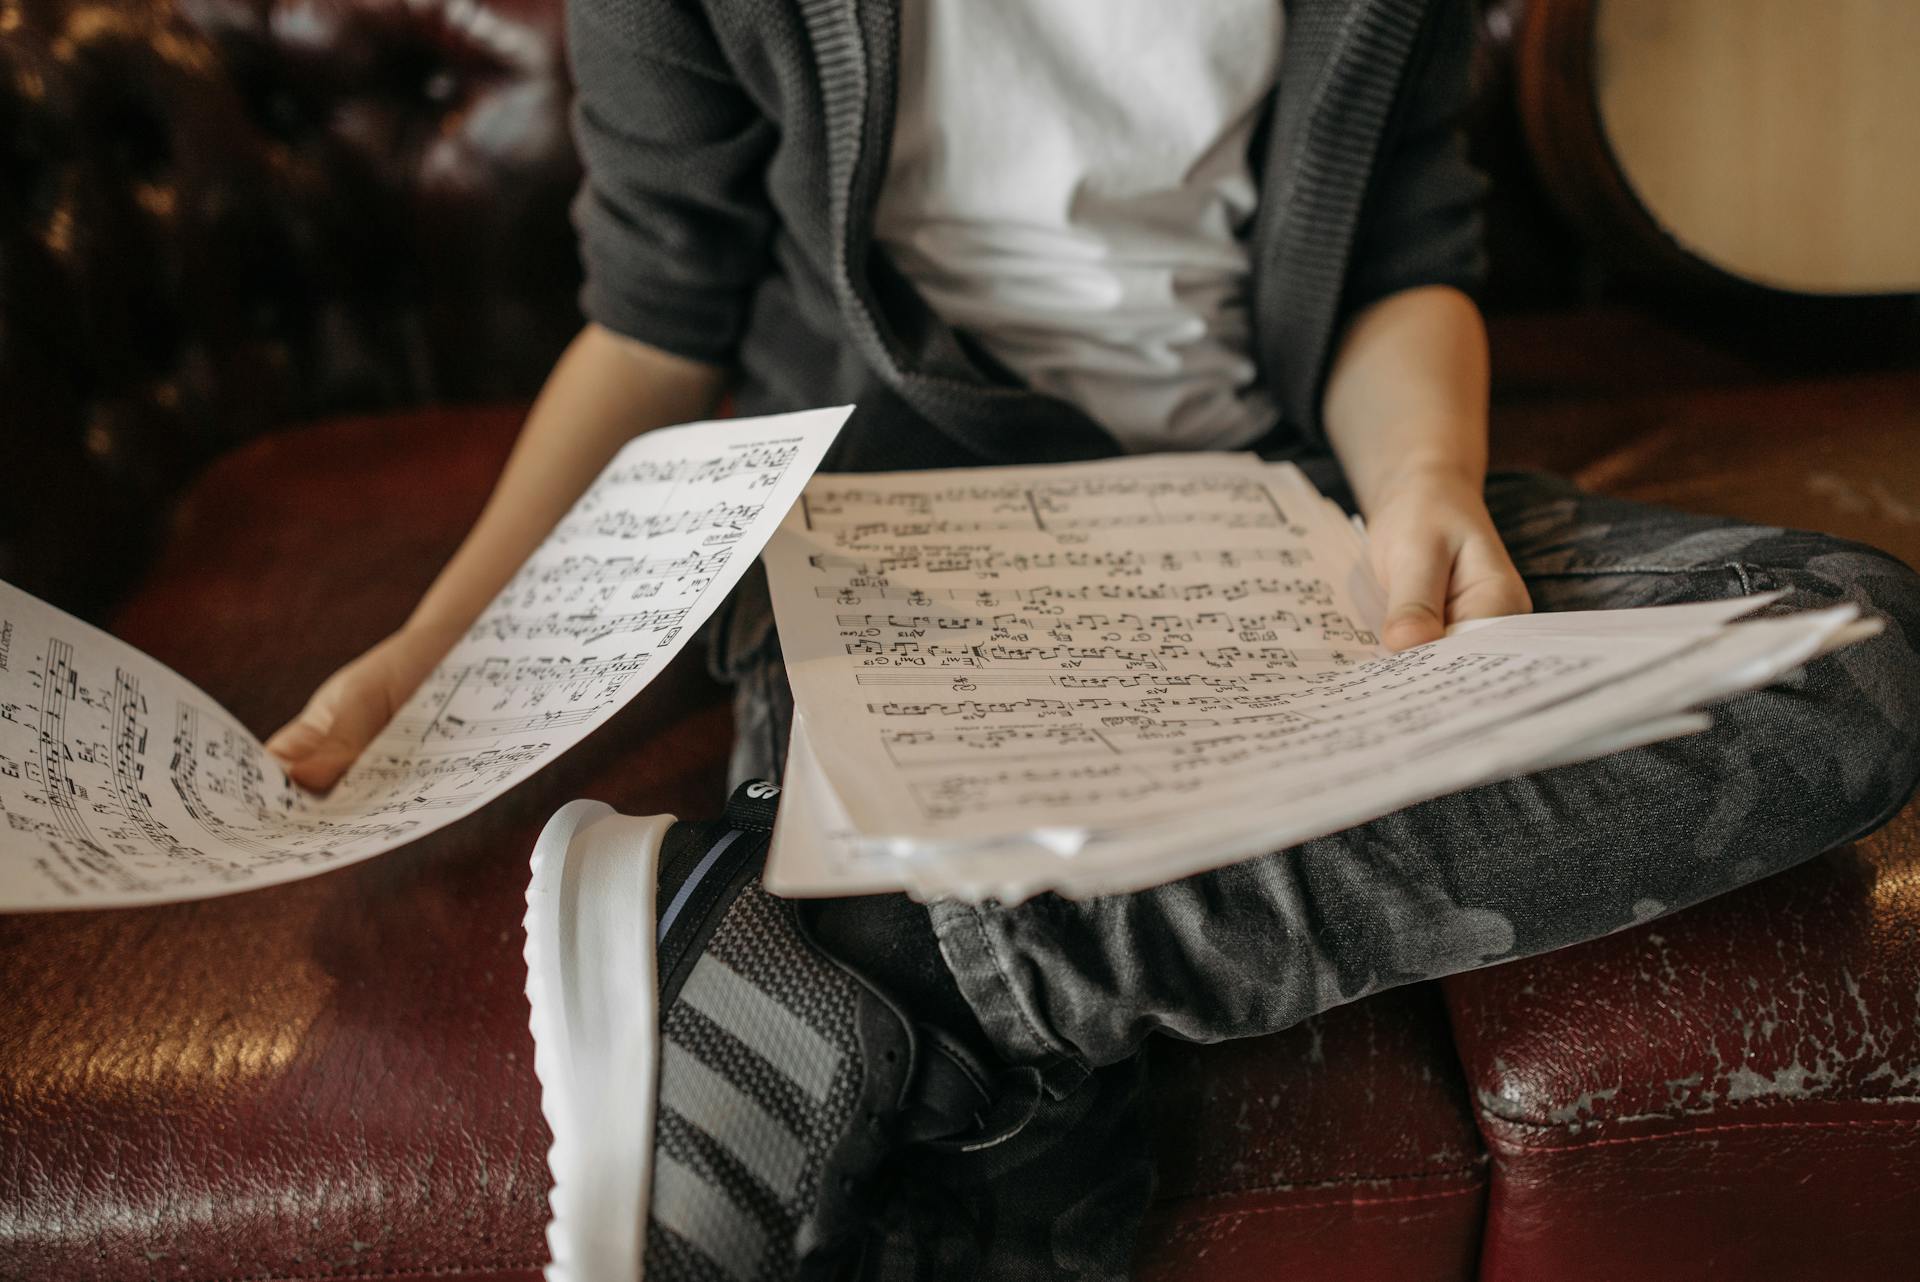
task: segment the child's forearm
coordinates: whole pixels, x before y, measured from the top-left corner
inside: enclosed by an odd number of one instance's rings
[[[709,416],[722,394],[724,374],[717,368],[681,359],[589,324],[573,341],[549,377],[533,407],[488,503],[462,544],[422,598],[403,630],[420,638],[428,651],[443,650],[463,633],[621,447],[642,431]]]
[[[1360,313],[1346,329],[1332,367],[1323,403],[1325,429],[1364,513],[1371,515],[1397,486],[1424,476],[1464,482],[1478,492],[1487,467],[1488,353],[1485,327],[1475,303],[1457,290],[1436,285],[1391,295]]]
[[[1435,639],[1453,622],[1527,611],[1529,597],[1486,507],[1483,491],[1487,461],[1488,357],[1484,324],[1473,301],[1450,287],[1425,287],[1390,296],[1364,310],[1347,329],[1333,365],[1322,409],[1326,430],[1368,521],[1370,558],[1388,597],[1381,639],[1395,650]]]

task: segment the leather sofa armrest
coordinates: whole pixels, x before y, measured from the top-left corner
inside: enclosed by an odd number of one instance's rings
[[[1909,1278],[1920,1244],[1920,959],[1920,804],[1878,834],[1753,887],[1629,931],[1526,963],[1454,977],[1443,986],[1494,1171],[1480,1274],[1485,1280],[1828,1276],[1840,1260],[1849,1279]]]

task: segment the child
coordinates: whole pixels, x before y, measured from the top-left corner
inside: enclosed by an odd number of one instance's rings
[[[849,470],[1046,461],[1142,450],[1251,448],[1292,455],[1366,515],[1395,649],[1428,641],[1467,618],[1539,609],[1645,606],[1782,588],[1784,608],[1856,601],[1888,620],[1881,637],[1810,665],[1798,683],[1725,704],[1709,733],[1426,803],[1333,837],[1135,895],[995,907],[874,897],[797,910],[758,889],[766,809],[738,793],[723,825],[679,825],[661,858],[663,1035],[645,1266],[653,1278],[779,1278],[855,1256],[875,1277],[910,1269],[1024,1277],[1122,1277],[1150,1178],[1132,1108],[1140,1043],[1156,1029],[1194,1040],[1263,1035],[1368,992],[1585,940],[1769,874],[1879,825],[1903,803],[1920,769],[1920,581],[1890,556],[1816,535],[1749,527],[1589,497],[1546,477],[1486,477],[1487,351],[1471,291],[1481,267],[1476,178],[1456,136],[1472,39],[1470,0],[908,0],[574,1],[569,24],[586,179],[577,207],[590,321],[552,373],[484,515],[403,629],[331,678],[270,745],[300,783],[323,789],[338,776],[625,440],[652,427],[708,416],[729,391],[742,413],[857,402],[830,468]],[[791,709],[762,585],[745,587],[719,623],[719,661],[739,683],[736,776],[777,775]]]

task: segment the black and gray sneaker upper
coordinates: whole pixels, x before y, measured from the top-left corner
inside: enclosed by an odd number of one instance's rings
[[[855,1243],[876,1194],[868,1183],[899,1143],[977,1130],[989,1112],[990,1092],[973,1057],[937,1035],[928,1036],[872,983],[828,955],[809,937],[795,904],[766,894],[760,884],[778,789],[756,782],[736,791],[721,822],[674,824],[661,849],[657,933],[660,997],[658,1097],[644,1276],[651,1282],[717,1279],[754,1282],[827,1272]]]

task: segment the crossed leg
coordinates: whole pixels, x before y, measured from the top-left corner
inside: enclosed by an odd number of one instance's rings
[[[1584,494],[1560,479],[1523,473],[1490,479],[1487,502],[1540,611],[1685,603],[1783,589],[1776,611],[1854,602],[1886,622],[1880,636],[1816,661],[1786,683],[1717,705],[1708,732],[1435,799],[1335,835],[1149,890],[1076,902],[1045,895],[1015,907],[937,902],[930,909],[942,956],[999,1053],[1044,1070],[1051,1099],[1018,1144],[952,1172],[946,1211],[897,1238],[917,1265],[1038,1277],[1123,1277],[1151,1177],[1137,1108],[1142,1042],[1155,1031],[1201,1042],[1267,1034],[1374,991],[1549,951],[1648,920],[1790,867],[1882,824],[1906,802],[1920,768],[1920,576],[1890,555],[1823,535],[1742,524]],[[777,773],[792,709],[776,649],[741,675],[735,773]],[[1314,476],[1332,494],[1337,471]]]

